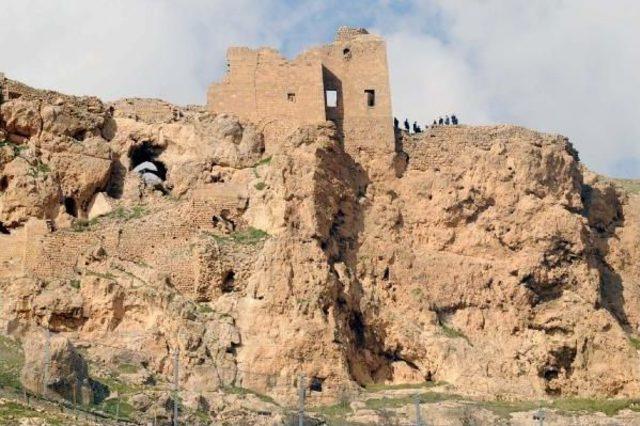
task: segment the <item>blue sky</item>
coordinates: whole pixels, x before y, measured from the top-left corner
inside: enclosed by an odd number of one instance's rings
[[[340,25],[364,26],[388,39],[394,114],[424,123],[441,114],[457,113],[465,124],[513,123],[570,137],[588,168],[612,176],[640,178],[640,51],[635,40],[640,40],[640,2],[633,0],[409,0],[182,0],[67,0],[59,3],[46,0],[0,0],[0,71],[32,85],[77,94],[94,94],[106,100],[127,96],[159,97],[179,104],[204,102],[206,87],[224,73],[224,55],[228,45],[274,46],[290,57],[311,46],[329,42]]]

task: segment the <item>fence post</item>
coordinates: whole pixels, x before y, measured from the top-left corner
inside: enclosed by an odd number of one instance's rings
[[[50,358],[50,332],[47,327],[45,330],[45,338],[44,357],[43,376],[42,395],[46,400],[47,394],[47,384],[49,379],[48,374],[49,376]]]
[[[304,374],[300,374],[299,379],[299,407],[298,418],[299,420],[298,425],[300,426],[304,426],[304,415],[305,389],[304,384],[305,376]]]
[[[174,350],[174,394],[173,417],[173,426],[178,426],[178,409],[179,387],[179,349]]]
[[[415,394],[414,397],[415,410],[416,420],[416,426],[420,426],[424,425],[422,423],[420,407],[420,399],[419,394]]]

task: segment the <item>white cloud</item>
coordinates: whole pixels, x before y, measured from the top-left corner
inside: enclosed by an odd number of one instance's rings
[[[441,20],[447,23],[444,35],[437,38],[405,31],[389,34],[390,55],[393,77],[396,111],[431,116],[436,112],[447,113],[455,109],[466,122],[508,122],[567,135],[580,151],[582,160],[591,168],[611,175],[640,177],[640,124],[638,110],[640,103],[640,50],[637,46],[640,35],[640,2],[629,0],[610,2],[586,0],[523,0],[447,1],[441,0],[428,3],[417,15],[432,13],[434,9],[442,13]]]
[[[602,1],[598,0],[355,0],[351,1],[273,0],[67,0],[58,3],[45,0],[0,0],[0,70],[29,84],[76,94],[95,94],[107,100],[127,96],[159,97],[178,103],[203,103],[207,85],[223,74],[225,49],[230,45],[271,45],[284,48],[289,56],[303,46],[325,42],[339,24],[371,26],[388,38],[394,111],[399,118],[406,116],[423,124],[435,116],[455,112],[467,123],[509,122],[565,134],[574,142],[587,166],[610,175],[640,176],[640,123],[638,116],[640,93],[640,50],[636,45],[640,37],[640,2],[633,0]]]

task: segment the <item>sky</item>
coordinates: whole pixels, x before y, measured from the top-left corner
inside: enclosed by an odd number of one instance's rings
[[[454,113],[466,124],[510,123],[568,136],[589,169],[614,177],[640,178],[640,0],[217,0],[0,0],[0,72],[30,85],[80,95],[96,95],[105,100],[134,96],[160,98],[179,104],[204,104],[207,85],[223,76],[226,48],[232,45],[273,46],[290,58],[307,48],[331,41],[339,25],[364,27],[387,38],[394,115],[424,124],[441,115]]]

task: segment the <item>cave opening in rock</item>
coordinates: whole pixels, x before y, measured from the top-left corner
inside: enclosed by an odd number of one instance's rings
[[[151,171],[164,181],[167,176],[167,169],[165,165],[162,161],[156,160],[162,151],[162,149],[155,147],[149,142],[145,141],[140,145],[134,146],[129,150],[130,165],[129,170],[132,170],[141,164],[147,162],[152,163],[157,170]]]
[[[324,378],[316,377],[312,377],[310,384],[310,389],[311,391],[322,392],[323,386]]]
[[[2,176],[2,178],[0,178],[0,192],[5,192],[8,187],[9,182],[8,181],[8,177],[6,176]]]
[[[78,213],[77,204],[74,198],[70,197],[65,197],[64,200],[64,205],[66,213],[74,217],[78,217]]]
[[[225,275],[222,283],[222,287],[221,288],[223,293],[229,293],[233,291],[234,291],[235,281],[235,273],[232,271],[228,271]]]
[[[10,235],[10,231],[6,228],[2,222],[0,222],[0,234]]]
[[[360,348],[364,347],[365,341],[365,327],[362,315],[360,312],[353,312],[349,320],[349,326],[353,333],[354,334],[356,346]]]
[[[389,279],[389,267],[386,267],[384,270],[382,279],[385,281],[388,281]]]

